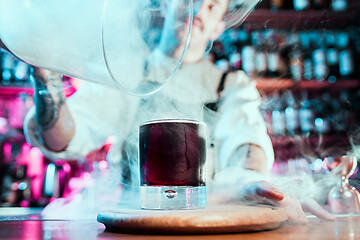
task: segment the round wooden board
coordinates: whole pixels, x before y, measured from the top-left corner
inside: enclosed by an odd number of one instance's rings
[[[208,234],[231,233],[249,232],[275,229],[288,219],[286,212],[280,208],[257,206],[229,205],[223,205],[219,206],[209,206],[203,209],[189,210],[155,210],[127,209],[115,211],[110,211],[99,213],[96,219],[105,225],[108,231],[127,233],[146,234]]]

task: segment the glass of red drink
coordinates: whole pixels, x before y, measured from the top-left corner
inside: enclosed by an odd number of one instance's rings
[[[139,147],[140,169],[140,185],[141,207],[147,209],[188,209],[206,207],[206,196],[205,175],[204,171],[206,158],[206,125],[200,121],[172,119],[170,120],[159,120],[147,122],[140,126]]]

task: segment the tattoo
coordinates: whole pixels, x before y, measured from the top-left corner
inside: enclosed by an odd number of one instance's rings
[[[247,149],[248,148],[246,157],[247,159],[250,158],[251,152],[251,144],[246,144]]]
[[[40,129],[44,131],[49,130],[54,127],[59,118],[59,114],[61,107],[65,104],[65,99],[62,90],[62,84],[55,85],[62,82],[61,76],[53,74],[55,75],[50,75],[48,81],[39,76],[34,76],[36,79],[35,83],[34,100],[36,108],[35,119]]]

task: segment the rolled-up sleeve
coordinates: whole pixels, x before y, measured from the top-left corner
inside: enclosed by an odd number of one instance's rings
[[[239,148],[241,146],[245,144],[252,144],[260,146],[265,152],[267,159],[267,168],[270,170],[274,162],[274,154],[272,144],[270,138],[267,133],[266,125],[260,111],[261,98],[256,86],[256,82],[249,79],[245,73],[241,71],[235,73],[229,74],[229,80],[222,95],[222,100],[219,111],[220,111],[220,117],[216,127],[214,136],[219,145],[218,152],[219,160],[219,170],[222,171],[231,166],[233,156]]]
[[[102,146],[109,135],[116,134],[127,134],[136,103],[135,97],[123,93],[118,90],[97,84],[84,82],[80,89],[66,101],[75,124],[75,133],[72,139],[64,151],[58,152],[54,152],[46,148],[41,139],[39,130],[35,121],[35,108],[33,107],[28,113],[24,122],[24,131],[27,142],[34,146],[39,148],[45,156],[52,160],[59,159],[80,159],[85,156],[91,151],[97,149]]]

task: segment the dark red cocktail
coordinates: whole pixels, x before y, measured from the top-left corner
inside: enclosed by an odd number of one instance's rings
[[[204,171],[206,156],[206,125],[197,121],[187,120],[160,120],[156,121],[147,122],[140,126],[139,150],[140,158],[140,175],[141,191],[148,192],[144,195],[149,195],[149,191],[160,191],[168,199],[172,199],[179,198],[180,191],[185,191],[185,188],[190,188],[186,191],[196,191],[191,187],[205,187]],[[148,187],[152,187],[152,190]]]
[[[199,186],[204,185],[203,172],[206,156],[205,132],[204,125],[193,121],[184,121],[180,122],[173,120],[163,121],[159,121],[146,123],[140,127],[140,163],[141,185],[160,185],[183,186]]]

